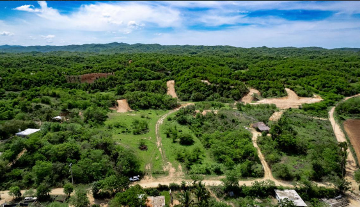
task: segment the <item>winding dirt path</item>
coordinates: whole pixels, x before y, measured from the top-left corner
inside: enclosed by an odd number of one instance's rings
[[[257,137],[262,135],[261,134],[261,133],[256,131],[254,128],[250,128],[250,130],[252,134],[252,140],[253,146],[257,149],[258,155],[259,158],[263,167],[264,171],[264,177],[263,179],[267,180],[267,179],[271,180],[275,182],[277,182],[277,181],[273,176],[271,170],[264,157],[260,149],[257,144]]]

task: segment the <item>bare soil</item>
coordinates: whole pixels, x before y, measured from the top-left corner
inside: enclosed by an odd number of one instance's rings
[[[344,128],[349,137],[351,143],[356,153],[358,160],[360,160],[360,120],[358,119],[349,119],[351,120],[346,120],[344,123]]]
[[[255,103],[250,103],[253,104],[275,104],[278,108],[282,109],[295,108],[299,108],[299,106],[306,103],[311,104],[309,103],[314,103],[319,102],[323,100],[320,96],[314,95],[315,96],[310,98],[308,97],[300,97],[293,91],[291,89],[285,88],[286,92],[287,92],[288,96],[279,98],[275,98],[263,99]]]
[[[173,98],[177,98],[177,95],[175,91],[175,82],[174,80],[171,80],[167,81],[167,94],[173,97]]]
[[[106,78],[113,75],[113,73],[88,73],[90,74],[86,74],[75,76],[66,76],[66,78],[67,82],[74,83],[80,82],[83,83],[92,83],[96,80],[102,77]]]
[[[248,89],[250,90],[248,94],[244,96],[241,100],[241,102],[246,103],[251,103],[254,99],[253,95],[256,94],[260,96],[261,95],[259,91],[255,89],[251,88]]]
[[[13,162],[9,163],[8,164],[9,168],[10,167],[18,161],[16,160],[19,160],[25,152],[27,152],[26,148],[24,148],[17,156]]]
[[[134,111],[129,107],[127,100],[125,99],[121,99],[123,100],[117,100],[117,112],[122,113],[130,111]]]
[[[281,117],[284,112],[284,110],[282,110],[274,112],[270,118],[268,119],[271,121],[278,121]]]

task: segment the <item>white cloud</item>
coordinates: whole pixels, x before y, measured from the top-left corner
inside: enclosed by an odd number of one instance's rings
[[[33,5],[24,5],[14,8],[14,10],[24,11],[31,12],[40,12],[40,11],[39,9],[35,9]]]
[[[254,2],[231,2],[225,1],[199,2],[175,2],[111,2],[85,3],[78,8],[73,8],[65,14],[55,8],[49,7],[46,2],[38,2],[38,5],[24,5],[13,9],[30,13],[24,18],[16,13],[12,19],[0,20],[0,28],[5,31],[11,31],[17,35],[11,38],[0,38],[0,44],[8,44],[12,41],[24,45],[43,45],[48,43],[54,45],[97,43],[107,43],[126,39],[127,43],[191,44],[216,45],[231,45],[243,47],[264,46],[310,46],[337,47],[341,46],[354,47],[360,47],[360,42],[358,41],[360,22],[349,15],[360,10],[360,2]],[[245,14],[255,11],[267,9],[276,9],[280,10],[301,9],[333,11],[337,14],[321,21],[289,21],[280,17],[249,17]],[[244,24],[249,26],[234,26],[218,31],[205,31],[211,27],[218,27],[225,24],[238,25]],[[193,25],[203,27],[204,31],[194,31],[187,29]],[[5,36],[4,32],[0,32],[0,36]]]
[[[4,32],[0,32],[0,36],[13,36],[14,34],[10,32],[6,31],[2,31]]]
[[[51,39],[55,37],[55,35],[45,35],[47,36],[44,35],[40,36],[44,39]]]
[[[55,38],[55,35],[41,35],[41,38],[46,40],[47,43],[53,43],[53,39]]]

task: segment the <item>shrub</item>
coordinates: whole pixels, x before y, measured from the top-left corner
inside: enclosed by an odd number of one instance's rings
[[[193,138],[190,134],[184,133],[183,133],[178,136],[180,140],[180,144],[183,145],[192,145],[194,143],[194,139]]]

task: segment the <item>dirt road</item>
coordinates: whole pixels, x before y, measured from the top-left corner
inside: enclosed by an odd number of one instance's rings
[[[251,103],[254,99],[253,95],[256,94],[260,96],[260,92],[258,90],[251,88],[249,88],[249,93],[242,98],[241,101],[241,102],[246,103]]]
[[[257,137],[262,135],[261,134],[261,133],[256,131],[254,128],[250,128],[250,130],[252,134],[252,140],[253,146],[257,149],[258,155],[259,158],[263,167],[264,171],[264,179],[266,179],[273,180],[274,182],[276,181],[273,176],[271,172],[270,168],[265,159],[260,149],[257,144]]]
[[[299,108],[300,105],[307,103],[314,103],[319,102],[323,100],[321,97],[314,95],[315,96],[311,98],[307,97],[299,97],[295,92],[288,88],[285,88],[286,92],[287,92],[288,96],[279,98],[275,98],[263,99],[254,103],[250,103],[253,104],[275,104],[278,108],[282,109],[295,108]]]
[[[177,98],[177,95],[175,91],[175,82],[174,80],[171,80],[167,81],[167,94],[173,97],[173,98]]]

